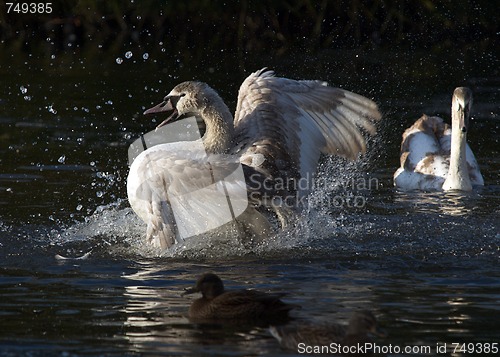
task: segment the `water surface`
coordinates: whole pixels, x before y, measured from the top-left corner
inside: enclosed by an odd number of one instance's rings
[[[130,61],[120,52],[110,59],[98,61],[85,55],[37,58],[15,54],[0,66],[0,280],[1,292],[0,355],[220,355],[237,356],[264,355],[287,356],[266,329],[194,325],[184,317],[192,298],[180,295],[204,271],[214,271],[222,277],[229,288],[252,288],[288,294],[285,300],[303,306],[292,314],[296,320],[346,321],[353,309],[372,309],[389,335],[380,345],[431,346],[433,355],[443,343],[498,343],[500,284],[500,170],[498,110],[500,85],[498,58],[488,53],[477,57],[473,48],[462,55],[389,51],[326,51],[319,54],[249,60],[244,69],[232,58],[212,58],[203,63],[181,63],[160,58],[135,56]],[[248,247],[231,235],[211,234],[201,240],[190,240],[163,254],[143,244],[144,227],[127,205],[125,189],[128,145],[142,133],[150,131],[156,124],[140,113],[161,99],[177,82],[190,79],[207,80],[234,109],[237,87],[247,74],[264,66],[274,69],[278,75],[294,78],[318,78],[368,96],[378,101],[385,116],[365,158],[355,164],[336,159],[324,159],[319,170],[328,184],[313,194],[322,203],[310,208],[293,228],[270,237],[260,245]],[[423,113],[449,116],[451,93],[457,85],[467,85],[474,91],[473,126],[468,137],[485,178],[485,187],[470,193],[400,193],[392,187],[392,174],[397,167],[401,132]],[[78,257],[90,252],[86,260],[60,259],[56,256]],[[365,188],[351,184],[360,181],[377,183]],[[467,355],[448,349],[447,355]],[[361,205],[348,205],[357,196]],[[114,57],[125,59],[119,65]]]

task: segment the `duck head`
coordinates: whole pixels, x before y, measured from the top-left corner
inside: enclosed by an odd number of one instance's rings
[[[224,286],[222,280],[216,275],[212,273],[205,273],[198,279],[195,286],[191,288],[186,289],[182,296],[193,293],[200,292],[204,298],[212,299],[224,293]]]
[[[386,332],[378,327],[377,321],[373,313],[367,310],[361,310],[363,311],[358,311],[353,314],[349,321],[348,330],[348,335],[354,335],[370,333],[371,334],[380,337],[386,337]]]

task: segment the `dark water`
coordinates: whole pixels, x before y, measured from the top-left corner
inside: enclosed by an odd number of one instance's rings
[[[122,51],[111,59],[84,56],[44,58],[4,53],[0,72],[0,355],[225,355],[229,356],[294,355],[282,350],[266,329],[192,325],[184,316],[192,299],[180,295],[204,271],[218,272],[230,288],[249,288],[288,293],[286,300],[304,307],[292,314],[297,320],[346,320],[354,309],[372,309],[389,336],[377,343],[386,346],[428,346],[436,356],[436,346],[448,345],[447,355],[469,355],[487,343],[500,343],[500,188],[499,121],[500,83],[498,56],[473,48],[457,53],[347,51],[251,60],[245,70],[230,58],[210,58],[204,63],[188,63],[136,53],[129,60]],[[125,190],[128,145],[141,133],[151,130],[155,124],[141,115],[145,107],[157,102],[178,82],[190,79],[204,80],[216,88],[234,109],[237,88],[246,74],[266,65],[285,77],[322,79],[376,99],[385,116],[365,158],[356,164],[326,158],[319,169],[327,184],[339,179],[342,184],[320,188],[315,194],[321,204],[311,208],[294,228],[271,237],[261,245],[248,248],[234,237],[211,234],[204,240],[190,240],[163,255],[141,243],[145,228],[128,207]],[[467,194],[401,193],[392,188],[392,174],[397,167],[401,132],[423,113],[448,116],[452,90],[459,85],[467,85],[474,91],[473,126],[469,138],[485,179],[485,187]],[[85,260],[59,260],[56,256],[77,257],[90,252]],[[461,351],[452,343],[476,343]],[[358,182],[373,182],[369,187],[359,187]]]

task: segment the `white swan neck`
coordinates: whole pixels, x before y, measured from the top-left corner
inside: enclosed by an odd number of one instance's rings
[[[231,143],[234,127],[229,123],[232,123],[232,117],[227,107],[218,110],[214,107],[210,106],[206,107],[200,114],[206,125],[206,130],[203,141],[207,153],[219,154],[227,152]]]
[[[461,131],[457,125],[453,125],[452,128],[451,147],[450,158],[450,164],[447,178],[443,184],[443,190],[455,190],[470,191],[472,188],[466,157],[466,133]]]

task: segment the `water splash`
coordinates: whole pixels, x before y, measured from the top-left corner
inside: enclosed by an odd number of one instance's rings
[[[357,162],[350,162],[337,158],[328,158],[321,162],[318,175],[321,183],[310,196],[310,201],[322,204],[308,204],[300,217],[282,232],[274,215],[270,215],[275,231],[260,242],[248,239],[238,226],[232,223],[203,235],[193,237],[173,246],[169,250],[162,252],[145,241],[145,225],[128,206],[127,201],[119,199],[108,205],[99,206],[91,215],[60,233],[60,240],[68,242],[86,239],[89,243],[100,245],[108,254],[131,255],[196,260],[205,259],[214,260],[231,257],[262,257],[275,259],[292,258],[314,259],[324,257],[331,259],[350,257],[357,259],[364,257],[386,257],[413,256],[426,257],[438,255],[465,256],[476,255],[498,255],[500,240],[494,220],[482,217],[451,215],[443,211],[426,210],[422,205],[430,206],[428,202],[421,201],[419,206],[401,199],[392,187],[382,189],[380,182],[369,181],[372,177],[367,174],[365,159]],[[93,187],[97,195],[107,193],[118,181],[118,177],[108,172],[98,172]],[[364,204],[359,207],[347,205],[351,197],[362,197]],[[341,197],[343,201],[325,200],[325,197]],[[471,239],[470,225],[476,227],[474,233],[475,238]],[[332,202],[343,202],[343,204],[327,204]]]

